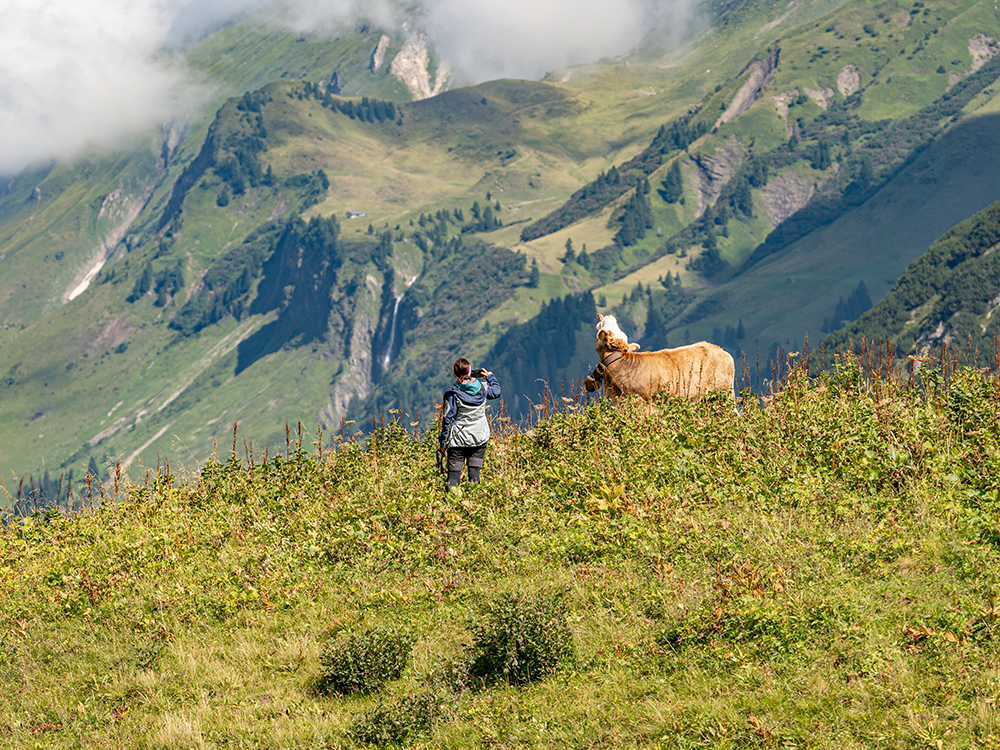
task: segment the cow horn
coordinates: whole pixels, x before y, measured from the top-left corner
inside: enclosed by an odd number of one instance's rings
[[[597,317],[599,321],[603,321],[603,315],[599,313],[597,313]]]

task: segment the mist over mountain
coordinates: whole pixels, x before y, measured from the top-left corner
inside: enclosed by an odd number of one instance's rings
[[[67,0],[52,0],[44,4],[15,0],[0,27],[0,173],[15,173],[34,162],[68,157],[89,146],[119,147],[123,138],[146,126],[189,115],[203,103],[208,92],[190,78],[178,50],[231,21],[256,13],[268,12],[275,22],[300,32],[328,32],[352,18],[363,18],[406,37],[425,30],[459,84],[472,84],[499,77],[537,78],[554,69],[623,53],[639,42],[644,33],[658,24],[677,30],[691,5],[690,0],[655,3],[650,0],[625,0],[610,8],[601,0],[492,4],[434,0],[414,10],[395,3],[346,0],[272,2],[268,0],[136,0],[97,0],[83,4]]]

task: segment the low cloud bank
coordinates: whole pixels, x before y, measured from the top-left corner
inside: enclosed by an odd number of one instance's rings
[[[238,17],[275,7],[296,30],[328,28],[360,15],[389,28],[400,28],[399,7],[387,0],[318,0],[289,0],[280,6],[265,0],[11,0],[0,24],[0,174],[12,174],[37,161],[69,157],[88,145],[112,146],[146,126],[172,118],[191,100],[192,92],[183,70],[169,52]],[[688,11],[690,0],[659,2],[652,0],[509,0],[505,3],[489,3],[478,0],[427,0],[416,18],[462,82],[474,83],[499,77],[539,78],[547,71],[625,53],[655,26],[668,33]]]

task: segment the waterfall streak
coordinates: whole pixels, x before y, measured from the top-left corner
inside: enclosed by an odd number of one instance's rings
[[[406,293],[405,291],[396,298],[390,331],[390,335],[388,343],[382,362],[382,369],[384,370],[388,368],[391,362],[391,357],[396,336],[398,312],[400,304]],[[408,290],[414,283],[418,277],[414,274],[408,281],[406,285]]]
[[[389,340],[383,360],[383,369],[387,369],[390,364],[392,351],[394,344],[394,340],[396,335],[398,311],[400,303],[406,294],[396,297],[394,308]]]

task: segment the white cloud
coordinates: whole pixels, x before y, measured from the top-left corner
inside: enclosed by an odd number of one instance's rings
[[[0,174],[12,173],[35,161],[69,156],[89,145],[115,145],[122,137],[175,115],[180,94],[187,93],[183,70],[169,65],[164,49],[188,42],[233,18],[261,10],[275,0],[0,0]],[[692,0],[616,0],[508,0],[503,4],[480,0],[427,0],[419,13],[431,39],[463,81],[477,82],[500,76],[537,78],[552,69],[623,53],[639,41],[646,31]],[[395,0],[284,0],[284,17],[297,29],[318,29],[361,15],[388,27],[395,27]]]
[[[121,136],[170,113],[171,92],[179,81],[178,74],[155,61],[153,56],[161,46],[171,20],[169,12],[156,3],[142,0],[10,0],[0,3],[0,125],[0,172],[13,172],[34,161],[69,155],[90,142],[112,143]]]
[[[429,35],[456,69],[467,77],[479,81],[497,77],[538,78],[553,69],[622,54],[638,42],[652,20],[651,8],[638,0],[610,3],[605,0],[508,0],[502,3],[462,0],[438,0],[426,8]]]

